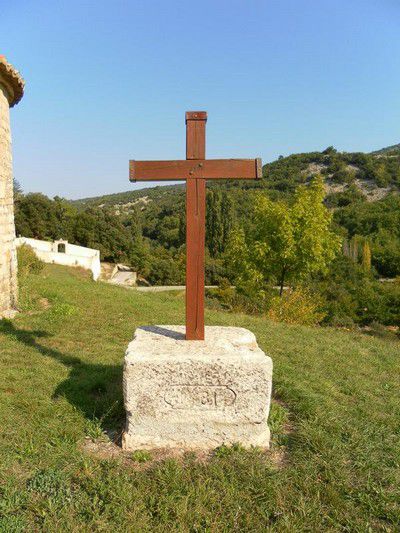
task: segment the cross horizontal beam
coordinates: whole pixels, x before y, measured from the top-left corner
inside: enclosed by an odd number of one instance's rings
[[[262,166],[261,159],[207,159],[164,161],[130,161],[130,181],[152,181],[165,180],[169,181],[184,180],[191,178],[204,179],[258,179],[262,177]]]

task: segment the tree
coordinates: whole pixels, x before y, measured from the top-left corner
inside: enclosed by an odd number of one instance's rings
[[[54,200],[53,207],[55,211],[57,219],[57,227],[53,229],[57,239],[63,239],[70,240],[74,238],[71,232],[74,218],[77,214],[76,209],[66,200],[55,195]]]
[[[221,192],[218,190],[211,190],[207,192],[206,203],[206,246],[208,247],[211,257],[214,258],[220,253],[223,236],[223,225],[221,209]]]
[[[182,246],[186,241],[186,214],[184,209],[181,209],[179,213],[179,225],[178,232],[179,242],[180,242]]]
[[[373,263],[380,275],[387,277],[393,277],[400,276],[400,241],[391,231],[384,229],[380,229],[374,237],[372,243]]]
[[[324,189],[322,177],[316,176],[308,186],[299,186],[296,192],[294,203],[290,206],[282,201],[272,202],[267,196],[261,196],[257,199],[254,212],[255,227],[252,233],[245,238],[244,233],[238,230],[231,240],[229,254],[237,271],[236,281],[238,285],[251,283],[260,290],[271,282],[278,283],[282,294],[285,283],[295,283],[321,272],[325,272],[341,247],[341,239],[331,229],[332,216],[324,204]]]
[[[245,289],[247,293],[252,292],[257,285],[257,281],[262,280],[260,273],[252,264],[252,260],[251,247],[247,245],[245,234],[243,228],[235,228],[235,230],[231,233],[226,252],[224,257],[226,269],[229,279],[235,282],[240,288]]]
[[[325,155],[329,155],[338,153],[337,152],[337,151],[333,146],[329,146],[322,152]]]
[[[230,194],[224,193],[222,197],[221,204],[222,231],[222,239],[220,249],[221,255],[225,250],[227,245],[232,231],[234,226],[234,203]]]
[[[346,239],[344,239],[342,243],[342,252],[344,256],[349,257],[350,257],[350,252],[349,241]]]
[[[358,262],[359,256],[359,237],[355,234],[350,241],[350,258],[356,263]]]
[[[23,194],[23,190],[21,185],[17,179],[15,178],[13,178],[13,187],[14,199],[15,199],[19,197]]]
[[[21,195],[17,200],[15,206],[16,207],[15,216],[16,234],[26,237],[32,237],[38,239],[50,240],[59,238],[58,233],[59,220],[57,214],[54,202],[41,193],[31,193],[26,195]]]
[[[223,193],[219,190],[211,190],[207,192],[206,217],[206,245],[210,253],[211,258],[219,257],[225,250],[233,227],[234,219],[234,206],[231,194],[225,192]]]
[[[366,241],[364,241],[362,249],[362,266],[365,271],[368,272],[371,270],[371,249],[369,243]]]

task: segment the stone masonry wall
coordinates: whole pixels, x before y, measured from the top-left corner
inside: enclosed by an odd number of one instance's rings
[[[0,84],[0,317],[8,317],[16,307],[17,299],[17,281],[16,277],[17,271],[15,243],[14,209],[13,202],[13,180],[11,146],[11,138],[9,112],[9,103],[6,97],[5,91]]]

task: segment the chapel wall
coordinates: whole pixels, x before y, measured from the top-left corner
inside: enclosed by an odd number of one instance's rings
[[[14,215],[13,192],[13,181],[12,160],[9,103],[4,86],[2,86],[0,81],[0,317],[8,316],[16,307],[18,287],[17,286],[17,262],[16,257]]]

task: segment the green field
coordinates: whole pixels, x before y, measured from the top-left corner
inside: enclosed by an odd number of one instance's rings
[[[150,532],[313,531],[400,531],[400,401],[399,342],[372,338],[360,333],[275,324],[258,317],[207,311],[207,324],[244,326],[254,331],[261,346],[274,360],[274,401],[270,420],[273,437],[272,452],[244,451],[239,447],[221,448],[208,458],[188,454],[180,458],[149,457],[144,454],[124,454],[109,443],[107,435],[119,436],[123,422],[121,379],[124,350],[138,325],[160,323],[183,323],[184,311],[182,294],[171,293],[146,294],[93,282],[77,271],[48,266],[38,275],[30,275],[21,290],[22,313],[12,322],[0,320],[0,531],[109,531]]]

